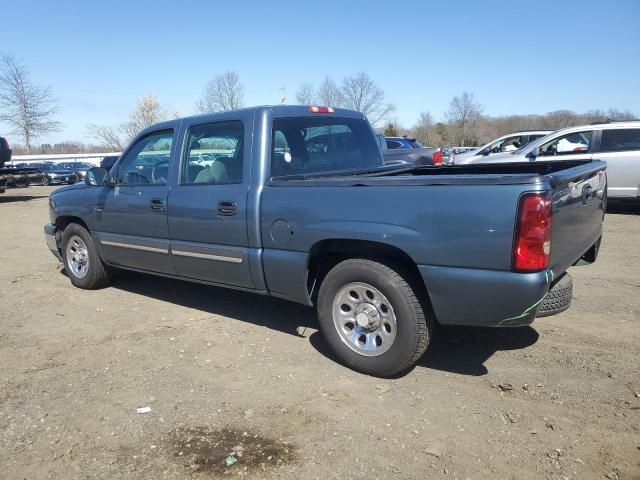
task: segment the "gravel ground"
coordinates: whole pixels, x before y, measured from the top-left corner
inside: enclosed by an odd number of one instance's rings
[[[0,195],[0,403],[0,477],[10,479],[81,478],[128,479],[188,478],[369,479],[512,479],[640,479],[640,207],[620,208],[607,215],[601,256],[594,265],[572,268],[575,296],[571,310],[536,322],[530,328],[486,330],[465,328],[439,328],[428,352],[415,369],[400,378],[384,380],[357,374],[336,363],[326,349],[311,309],[265,297],[137,274],[120,273],[111,287],[96,292],[73,288],[43,241],[42,226],[47,220],[47,187],[32,187]],[[137,413],[137,407],[151,407],[150,413]]]

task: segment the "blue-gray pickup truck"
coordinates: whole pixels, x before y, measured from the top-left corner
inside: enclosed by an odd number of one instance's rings
[[[62,262],[74,286],[90,290],[106,286],[114,267],[265,294],[316,307],[321,330],[338,358],[353,369],[377,376],[393,376],[411,367],[427,349],[434,325],[527,326],[537,317],[567,308],[571,299],[571,278],[564,272],[574,264],[595,261],[600,243],[606,200],[606,163],[598,161],[563,161],[465,166],[386,166],[370,125],[362,113],[317,106],[267,106],[173,120],[146,129],[135,138],[110,171],[98,167],[89,171],[83,183],[58,189],[50,195],[50,223],[45,226],[47,245]]]

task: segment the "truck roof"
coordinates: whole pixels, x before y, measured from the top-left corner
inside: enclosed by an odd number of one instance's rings
[[[214,121],[220,118],[228,118],[232,112],[243,112],[252,111],[271,110],[275,117],[286,117],[319,116],[332,115],[341,117],[365,119],[366,117],[360,112],[352,110],[332,107],[335,112],[327,113],[314,113],[309,111],[310,105],[288,105],[279,104],[275,105],[266,105],[250,107],[235,110],[211,113],[183,117],[155,124],[143,130],[143,132],[165,128],[176,128],[182,121],[195,119],[207,121],[208,120]]]

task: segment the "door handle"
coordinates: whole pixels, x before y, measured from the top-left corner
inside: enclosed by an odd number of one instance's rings
[[[221,216],[232,216],[236,214],[237,210],[237,206],[236,202],[230,201],[220,201],[218,204],[218,214]]]
[[[149,205],[152,210],[157,211],[164,211],[166,207],[166,204],[164,200],[157,198],[153,198],[155,199],[151,199]]]

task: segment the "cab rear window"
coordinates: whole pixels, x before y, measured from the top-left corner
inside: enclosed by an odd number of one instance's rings
[[[383,166],[383,159],[370,126],[365,120],[358,119],[327,117],[298,117],[294,118],[282,118],[274,120],[272,143],[271,177],[356,169]]]

